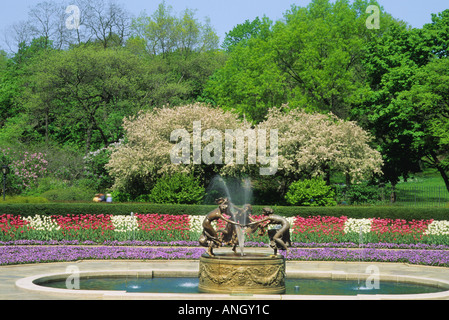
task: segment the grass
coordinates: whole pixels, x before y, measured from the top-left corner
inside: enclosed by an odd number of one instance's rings
[[[431,169],[427,169],[422,172],[416,174],[406,181],[402,180],[396,185],[397,197],[397,205],[420,207],[437,206],[449,206],[449,193],[443,180],[438,171]]]
[[[440,186],[445,188],[445,184],[442,177],[436,169],[426,169],[423,171],[415,174],[405,181],[403,179],[398,183],[398,187],[401,185],[417,185],[425,187],[438,187]]]
[[[3,202],[3,197],[0,198],[0,203],[5,204],[25,203],[47,203],[50,201],[49,200],[43,197],[35,196],[6,196],[4,201]]]
[[[390,201],[391,187],[387,186],[383,190],[384,194],[381,196],[382,189],[379,188],[377,192],[375,190],[374,193],[378,193],[379,201],[374,200],[369,202],[378,206],[400,206],[424,208],[427,207],[449,207],[449,193],[446,188],[444,181],[439,172],[435,169],[426,169],[421,172],[412,175],[407,180],[401,179],[396,186],[396,202],[392,205]],[[332,184],[345,184],[344,176],[336,174],[331,181]],[[366,203],[358,203],[358,205],[363,205]]]

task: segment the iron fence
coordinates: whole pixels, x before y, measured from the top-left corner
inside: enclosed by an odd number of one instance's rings
[[[445,186],[431,186],[408,184],[398,184],[394,191],[391,186],[352,186],[348,187],[339,185],[335,186],[337,202],[345,204],[356,205],[372,204],[405,206],[416,207],[449,207],[449,193]]]

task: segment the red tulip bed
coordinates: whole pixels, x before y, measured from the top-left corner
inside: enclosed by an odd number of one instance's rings
[[[198,238],[202,230],[203,216],[152,214],[138,214],[123,216],[85,214],[87,215],[65,215],[24,217],[17,215],[0,215],[0,265],[22,263],[56,261],[76,259],[196,259],[204,252],[204,248],[198,247]],[[344,216],[338,217],[315,216],[306,218],[298,216],[289,218],[292,246],[289,251],[282,253],[290,260],[378,261],[404,262],[430,265],[449,266],[449,221],[424,220],[360,219],[352,219]],[[267,236],[252,235],[246,235],[245,247],[269,247],[269,241]],[[82,253],[76,258],[73,253],[66,256],[61,253],[75,249]],[[216,228],[224,228],[224,222],[220,221]],[[60,255],[54,253],[57,248],[61,251]],[[260,220],[260,216],[252,216],[256,220]],[[52,255],[46,255],[45,251],[51,251]],[[102,249],[101,254],[98,252],[99,244]],[[30,251],[39,252],[33,255]]]

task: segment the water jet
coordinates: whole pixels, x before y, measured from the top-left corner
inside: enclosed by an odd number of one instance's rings
[[[210,293],[226,293],[281,294],[285,292],[285,257],[277,253],[277,249],[287,249],[287,245],[283,242],[284,234],[289,234],[290,226],[286,219],[273,214],[273,210],[269,208],[264,208],[262,213],[268,216],[264,219],[255,222],[249,216],[252,212],[252,206],[248,203],[250,191],[244,192],[244,202],[243,207],[238,207],[232,203],[230,190],[223,179],[219,176],[213,183],[220,182],[227,198],[222,197],[215,200],[218,208],[210,212],[205,218],[203,224],[204,229],[199,241],[200,245],[208,247],[207,252],[200,257],[199,270],[199,291]],[[265,222],[282,226],[270,234],[271,246],[274,250],[274,254],[262,253],[244,253],[245,232],[254,232],[258,230],[263,233],[265,232]],[[232,252],[215,254],[212,249],[222,247],[224,243],[233,246]],[[224,229],[218,230],[213,229],[211,222],[221,219],[228,223]],[[244,189],[250,190],[250,182],[247,178],[244,182]],[[236,251],[236,246],[240,246],[240,256]]]

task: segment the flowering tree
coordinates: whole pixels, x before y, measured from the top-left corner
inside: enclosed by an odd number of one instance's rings
[[[291,182],[306,177],[323,176],[327,178],[331,170],[343,172],[355,182],[366,178],[375,173],[379,173],[382,164],[381,155],[368,146],[370,136],[353,122],[343,121],[333,115],[308,114],[300,110],[291,110],[287,113],[276,108],[270,109],[267,120],[252,129],[247,121],[239,119],[235,114],[201,104],[194,104],[171,108],[166,107],[149,112],[142,112],[135,116],[124,120],[125,141],[113,150],[107,168],[115,180],[115,189],[126,190],[131,193],[149,193],[156,180],[166,174],[171,175],[175,173],[192,173],[200,177],[206,182],[215,174],[237,176],[243,173],[256,178],[264,163],[263,159],[270,149],[270,159],[272,159],[271,151],[275,148],[274,143],[278,144],[279,154],[275,154],[275,171],[279,173],[278,177],[287,185]],[[233,131],[232,143],[230,146],[226,140],[228,131]],[[263,141],[266,136],[262,138],[261,131],[266,132],[270,131],[270,138]],[[250,144],[260,138],[257,142],[257,158],[255,148],[251,149]],[[265,151],[261,153],[259,142],[266,146]],[[276,139],[271,139],[271,131],[276,131]],[[229,153],[232,157],[231,162],[226,161]],[[252,136],[246,132],[254,132]],[[241,139],[240,145],[236,142]]]
[[[207,145],[213,141],[220,142],[218,138],[206,137],[208,128],[223,132],[228,129],[240,129],[245,130],[249,128],[249,124],[245,121],[240,121],[237,115],[217,108],[213,108],[200,104],[194,104],[170,108],[166,107],[147,112],[141,112],[136,116],[125,119],[123,125],[126,139],[124,143],[114,149],[109,162],[106,166],[110,173],[115,179],[114,189],[126,189],[131,192],[136,188],[149,192],[157,179],[165,174],[182,173],[194,173],[206,179],[217,173],[225,173],[232,174],[236,165],[232,164],[204,162],[204,152],[202,161],[198,162],[194,148],[195,141],[199,141],[201,151],[208,150]],[[173,137],[174,130],[185,130],[187,143],[186,157],[182,163],[173,162],[172,154],[177,142],[177,136]],[[199,124],[202,133],[199,137],[195,136],[194,123]],[[225,143],[221,143],[220,150],[224,151]]]
[[[381,154],[369,146],[370,136],[354,122],[342,120],[332,114],[310,114],[298,109],[289,109],[286,104],[281,108],[274,108],[270,109],[266,120],[258,125],[262,128],[277,128],[279,137],[278,145],[279,149],[279,171],[287,180],[294,181],[304,177],[324,176],[329,182],[329,175],[331,170],[344,173],[352,183],[368,178],[373,174],[380,174],[382,163]]]
[[[42,177],[47,174],[48,161],[46,159],[46,155],[39,152],[34,153],[26,151],[14,151],[9,148],[5,149],[0,149],[0,164],[5,164],[9,165],[11,172],[7,180],[8,184],[7,189],[13,193],[19,193],[24,190],[30,190],[38,185],[38,178]]]

